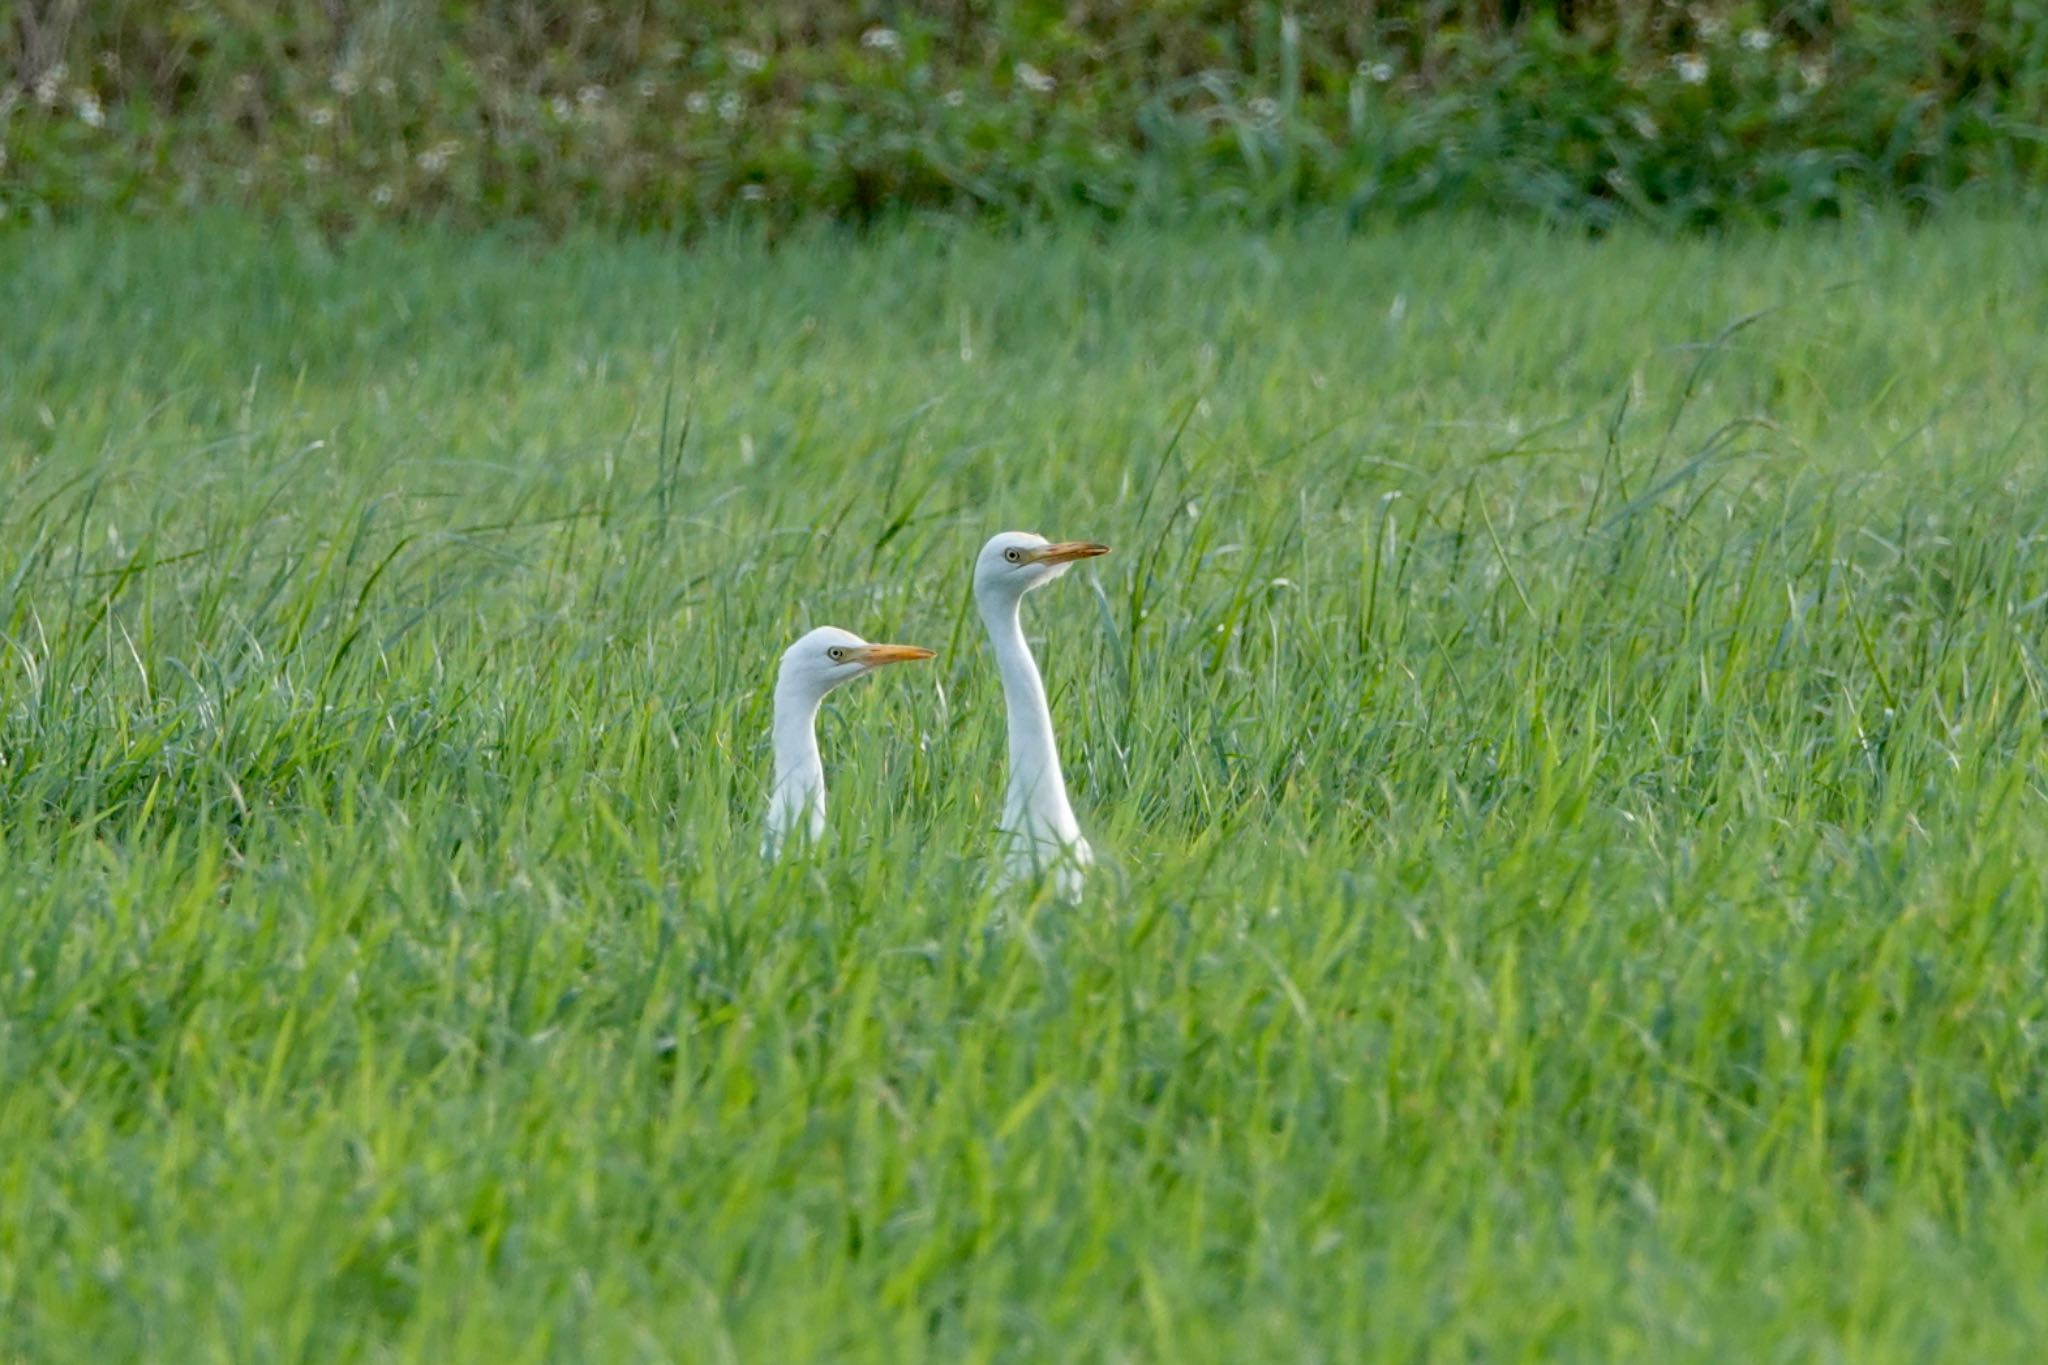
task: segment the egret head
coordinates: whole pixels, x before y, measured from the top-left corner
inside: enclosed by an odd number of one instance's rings
[[[1062,575],[1073,562],[1109,553],[1109,546],[1083,541],[1053,542],[1040,535],[1026,532],[1003,532],[989,539],[977,558],[974,581],[976,596],[982,600],[1018,600],[1023,594]]]
[[[819,627],[800,637],[782,656],[777,689],[791,688],[817,699],[835,688],[888,664],[933,658],[933,650],[901,644],[873,644],[848,631],[834,627]]]

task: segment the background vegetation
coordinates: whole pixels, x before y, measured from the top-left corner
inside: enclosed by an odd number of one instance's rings
[[[216,204],[303,210],[334,227],[395,218],[692,228],[736,215],[777,226],[815,214],[855,222],[912,207],[999,217],[1269,218],[1312,207],[1379,219],[1450,206],[1502,209],[1600,229],[1628,217],[1672,225],[1835,216],[1872,201],[1928,207],[1967,189],[2031,198],[2048,178],[2048,12],[2030,0],[1794,0],[1784,3],[1461,0],[1237,5],[1208,0],[940,0],[920,4],[794,0],[548,5],[512,0],[162,4],[152,0],[26,0],[0,26],[0,208],[15,218]]]
[[[0,7],[0,1217],[0,1360],[2031,1359],[2048,1336],[2048,454],[2037,432],[2048,376],[2048,17],[2022,0],[1729,3],[644,3],[43,0]],[[992,899],[986,881],[1004,730],[965,570],[986,534],[1013,525],[1117,546],[1028,607],[1099,873],[1080,912]],[[760,864],[769,670],[790,637],[823,621],[936,647],[939,658],[836,695],[824,721],[835,838],[808,862]]]
[[[0,1356],[24,1360],[1667,1359],[2033,1360],[2048,1329],[2048,819],[2048,480],[2036,420],[2048,374],[2048,236],[1953,215],[1938,232],[1852,224],[1708,241],[1446,225],[1415,233],[807,233],[779,248],[365,232],[344,243],[235,221],[29,228],[1,245],[0,360]],[[1028,608],[1101,877],[1080,913],[991,905],[984,886],[1004,738],[997,687],[966,592],[972,552],[1004,524],[1106,539],[1117,551]],[[936,646],[941,658],[835,696],[824,725],[838,839],[815,863],[768,871],[753,856],[766,781],[767,675],[786,640],[821,620]]]

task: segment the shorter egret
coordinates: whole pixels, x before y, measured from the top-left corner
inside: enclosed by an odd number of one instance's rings
[[[767,814],[763,855],[774,859],[797,837],[818,841],[826,830],[824,773],[816,736],[816,715],[827,693],[884,665],[933,658],[933,650],[901,644],[872,644],[845,630],[822,626],[802,636],[783,654],[774,694],[772,731],[775,777]]]
[[[1079,827],[1067,795],[1044,685],[1020,624],[1023,595],[1063,575],[1072,562],[1108,553],[1110,547],[1092,542],[1053,542],[1033,533],[1004,532],[987,541],[977,559],[974,578],[975,597],[996,656],[1006,705],[1008,730],[1008,778],[1003,817],[1003,879],[1006,883],[1049,874],[1060,899],[1078,901],[1092,852]]]

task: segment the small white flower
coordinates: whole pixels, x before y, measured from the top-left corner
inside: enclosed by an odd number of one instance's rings
[[[1361,65],[1360,72],[1376,83],[1385,84],[1393,79],[1394,69],[1390,63],[1382,61]]]
[[[1774,36],[1767,28],[1753,27],[1743,33],[1740,40],[1741,46],[1749,51],[1760,52],[1768,50],[1774,43]]]
[[[1709,75],[1709,63],[1703,56],[1691,53],[1675,54],[1671,59],[1671,65],[1682,83],[1690,85],[1703,84]]]
[[[657,84],[652,78],[643,78],[637,84],[637,92],[642,99],[653,99],[657,92]]]
[[[103,108],[95,95],[88,91],[80,91],[75,98],[75,107],[78,118],[88,126],[96,129],[104,126],[105,118]]]
[[[1709,40],[1717,40],[1725,35],[1728,27],[1726,19],[1717,15],[1707,15],[1699,20],[1699,28],[1702,36]]]
[[[708,111],[710,107],[710,99],[707,93],[702,91],[693,91],[686,96],[685,105],[688,112],[700,115]]]
[[[308,112],[308,120],[312,126],[324,128],[332,124],[335,117],[333,109],[325,106],[317,106]]]
[[[559,121],[567,121],[572,115],[572,107],[568,99],[560,94],[550,97],[548,104],[549,112]]]
[[[243,72],[236,75],[231,82],[231,87],[237,94],[246,95],[252,94],[256,88],[256,82],[254,76],[247,72]]]
[[[729,59],[732,66],[743,72],[751,73],[761,71],[767,62],[763,54],[743,46],[735,46],[729,49]]]
[[[727,123],[737,122],[745,108],[744,100],[738,93],[729,91],[720,96],[718,103],[718,113],[720,118]]]
[[[355,94],[359,88],[359,79],[353,71],[346,68],[335,70],[330,79],[330,88],[336,95],[345,98]]]
[[[1055,88],[1056,82],[1054,78],[1027,62],[1019,62],[1015,65],[1013,73],[1017,81],[1031,91],[1041,94],[1049,93]]]
[[[302,169],[309,175],[318,175],[324,170],[324,163],[321,157],[316,154],[307,154],[301,158]]]
[[[1277,117],[1279,110],[1277,102],[1269,97],[1259,96],[1248,101],[1248,108],[1253,116],[1263,122],[1270,122]]]
[[[373,82],[372,87],[375,93],[381,97],[389,98],[396,93],[396,85],[392,78],[385,76],[379,76]]]
[[[453,140],[445,140],[422,152],[416,158],[416,162],[420,169],[430,175],[438,175],[444,171],[460,149],[460,143]]]
[[[747,184],[740,189],[739,196],[741,200],[749,202],[759,202],[767,199],[767,192],[764,186],[757,184]]]
[[[380,184],[373,189],[371,196],[372,202],[379,206],[388,206],[393,202],[394,194],[391,186],[387,184]]]
[[[1820,60],[1801,62],[1800,71],[1803,83],[1809,91],[1817,90],[1826,84],[1829,75],[1827,64]]]
[[[576,102],[586,110],[592,109],[604,102],[607,93],[601,85],[587,84],[579,89]]]
[[[945,92],[941,97],[941,103],[950,108],[958,108],[965,104],[965,92],[956,88]]]
[[[874,26],[862,33],[861,46],[874,50],[888,52],[900,51],[902,44],[900,35],[894,30],[885,26]]]
[[[35,94],[37,102],[45,108],[53,107],[57,102],[62,90],[63,83],[68,74],[68,66],[60,61],[44,71],[38,78],[35,85]]]

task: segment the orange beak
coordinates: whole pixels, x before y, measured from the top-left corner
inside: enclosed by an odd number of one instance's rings
[[[872,667],[888,664],[924,660],[934,657],[934,651],[925,648],[900,644],[871,644],[847,651],[852,661]]]
[[[1072,541],[1053,543],[1031,552],[1027,557],[1029,562],[1053,564],[1064,563],[1104,555],[1110,552],[1109,546],[1093,542]]]

